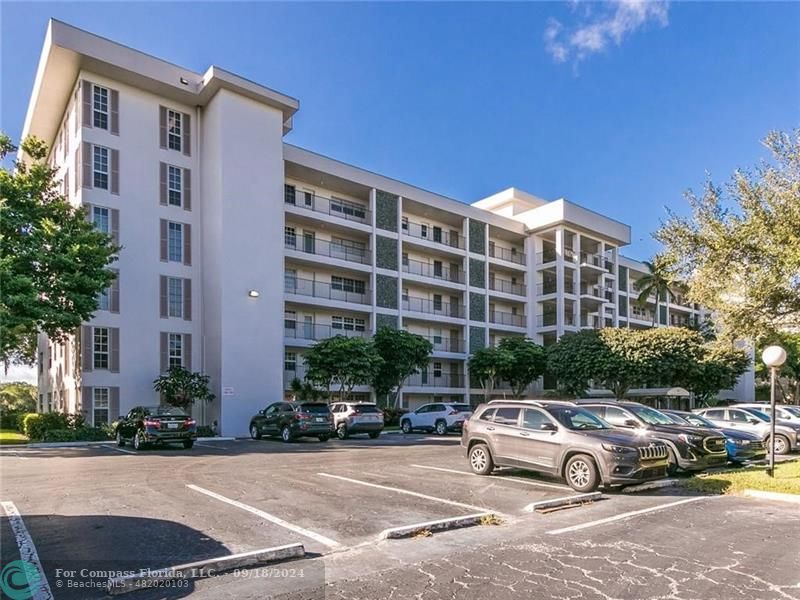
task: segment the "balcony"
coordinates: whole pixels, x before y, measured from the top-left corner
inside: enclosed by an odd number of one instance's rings
[[[494,291],[522,296],[526,296],[526,285],[500,278],[490,276],[489,283],[489,289]]]
[[[557,253],[555,248],[550,248],[538,253],[537,254],[537,264],[543,264],[557,261]],[[576,260],[576,255],[574,251],[566,247],[563,252],[564,261],[568,263],[574,263]]]
[[[502,311],[490,310],[489,313],[489,322],[495,324],[519,327],[526,327],[526,316]]]
[[[580,320],[580,324],[581,328],[586,328],[597,329],[602,328],[604,324],[602,319],[598,315],[588,314],[582,314]]]
[[[297,191],[292,187],[286,188],[284,195],[285,204],[315,212],[340,218],[346,220],[366,224],[371,223],[371,214],[369,210],[360,204],[341,199],[321,197],[309,192]]]
[[[605,290],[602,285],[597,284],[593,285],[589,284],[581,284],[580,288],[582,297],[587,297],[596,300],[600,301],[605,299]]]
[[[402,301],[403,310],[413,312],[456,318],[464,318],[465,309],[464,305],[411,296],[405,296]]]
[[[428,263],[411,259],[404,259],[402,267],[403,272],[453,283],[464,283],[465,277],[464,271],[460,269],[454,269],[444,265],[440,262]]]
[[[431,342],[434,352],[442,352],[461,353],[465,352],[465,341],[461,339],[442,336],[428,336],[417,334]]]
[[[452,248],[461,249],[465,249],[464,237],[454,231],[445,231],[437,226],[431,226],[410,221],[404,219],[402,225],[402,233],[409,237],[424,240]]]
[[[371,304],[371,295],[369,289],[364,286],[357,286],[353,287],[346,284],[343,285],[339,284],[333,285],[329,283],[288,276],[284,277],[285,293],[317,298],[333,300],[351,303],[366,304]]]
[[[347,246],[337,242],[331,242],[308,237],[303,237],[299,239],[297,236],[285,235],[285,248],[290,250],[352,262],[360,264],[371,264],[371,254],[370,249]]]
[[[489,242],[489,256],[493,258],[497,258],[502,260],[521,265],[525,265],[526,261],[524,252],[515,248],[511,248],[497,245],[493,242]]]
[[[537,284],[537,295],[545,295],[557,293],[557,283],[555,279],[550,281],[547,281]],[[575,285],[574,284],[574,279],[564,279],[564,293],[569,294],[574,294]]]
[[[568,312],[564,314],[564,322],[563,320],[564,325],[570,327],[574,327],[576,322],[575,316],[573,312]]]
[[[597,254],[582,252],[580,254],[580,263],[581,267],[594,268],[602,271],[606,271],[606,258],[601,254]]]
[[[442,372],[437,375],[432,372],[422,372],[409,376],[404,385],[407,387],[430,387],[453,388],[464,388],[465,378],[464,374],[458,373],[452,373]]]
[[[541,328],[542,327],[553,327],[557,325],[557,313],[552,312],[550,313],[544,313],[537,316],[537,326]]]
[[[339,335],[347,337],[370,337],[370,332],[365,330],[345,329],[342,325],[335,326],[327,324],[323,324],[307,323],[299,321],[285,320],[284,325],[284,338],[288,339],[309,340],[320,340],[330,338]]]

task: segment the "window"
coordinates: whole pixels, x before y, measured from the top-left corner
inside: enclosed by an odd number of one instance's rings
[[[748,420],[749,415],[743,411],[733,410],[728,410],[729,420],[733,422],[744,423],[749,423],[749,418]]]
[[[108,208],[103,207],[93,206],[92,209],[91,219],[97,230],[107,234],[111,234],[110,221],[110,212]]]
[[[109,422],[109,388],[103,387],[95,387],[93,390],[93,422],[94,426],[107,425]]]
[[[183,295],[184,281],[180,278],[169,277],[167,280],[168,302],[168,316],[172,317],[183,318]]]
[[[331,276],[331,289],[348,292],[353,292],[359,294],[365,294],[365,282],[361,280],[357,280],[349,278],[337,276]]]
[[[434,294],[433,299],[433,306],[434,310],[438,311],[442,310],[442,296],[438,294]]]
[[[618,426],[625,426],[625,421],[632,418],[624,411],[616,407],[607,406],[605,410],[605,420],[609,422],[610,424]]]
[[[182,181],[183,169],[170,165],[167,167],[168,171],[167,183],[168,197],[168,204],[174,206],[180,207],[182,204]]]
[[[296,202],[296,189],[294,185],[284,184],[284,199],[285,203],[294,205]]]
[[[93,126],[102,129],[108,129],[109,119],[109,93],[108,89],[95,85],[93,87]]]
[[[296,327],[296,311],[290,311],[285,311],[284,323],[285,329],[290,330],[294,330]]]
[[[168,222],[168,261],[183,262],[183,228],[181,223]]]
[[[401,225],[402,231],[407,232],[408,232],[409,228],[409,219],[406,217],[402,217],[401,221]]]
[[[442,375],[442,363],[440,362],[434,362],[433,365],[433,374],[434,378],[440,378]]]
[[[184,362],[183,359],[183,350],[184,346],[183,341],[183,335],[181,334],[170,333],[168,336],[168,368],[178,367],[182,367]]]
[[[287,226],[285,228],[285,246],[291,248],[296,248],[297,243],[296,228]]]
[[[725,420],[725,409],[716,409],[714,410],[709,410],[702,415],[710,419]]]
[[[93,148],[93,187],[101,189],[109,189],[109,152],[107,148],[95,145]]]
[[[422,238],[427,238],[428,236],[428,226],[425,224],[420,224],[420,233]]]
[[[409,258],[408,253],[404,252],[402,254],[402,265],[407,267],[408,265],[409,267]]]
[[[168,147],[169,149],[181,151],[182,147],[182,114],[176,111],[171,110],[167,110],[168,138]]]
[[[295,352],[286,351],[284,354],[284,370],[289,371],[296,371],[297,363],[297,356]]]
[[[491,421],[493,420],[494,415],[496,411],[496,409],[491,408],[482,412],[479,418],[480,420]]]
[[[353,217],[357,219],[365,219],[365,209],[361,206],[355,203],[333,197],[331,198],[330,207],[331,213],[338,213],[346,218]]]
[[[42,374],[44,369],[44,354],[41,350],[39,353],[39,373]]]
[[[292,269],[287,269],[284,276],[285,290],[291,292],[296,292],[297,288],[297,274],[296,270]]]
[[[402,291],[402,301],[404,302],[408,302],[409,300],[409,292],[408,288],[403,288]]]
[[[98,310],[106,311],[110,310],[110,295],[111,287],[105,289],[99,294],[98,299]]]
[[[358,331],[362,332],[365,331],[365,320],[359,318],[336,316],[332,316],[332,329],[351,331]]]
[[[109,329],[104,327],[95,327],[93,331],[93,365],[95,369],[109,369],[110,339]]]
[[[545,423],[550,423],[550,421],[541,410],[530,409],[525,409],[523,413],[523,421],[522,426],[525,428],[535,430],[541,430],[541,425]]]
[[[519,408],[510,408],[498,408],[495,414],[494,421],[496,424],[511,425],[516,426],[518,421],[520,410]]]

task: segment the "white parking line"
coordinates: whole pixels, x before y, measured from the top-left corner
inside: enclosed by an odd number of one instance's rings
[[[187,484],[188,488],[256,515],[275,524],[316,541],[331,548],[336,548],[341,547],[339,543],[327,537],[288,522],[275,516],[243,503],[226,497],[211,491],[192,484]]]
[[[22,569],[24,575],[28,582],[29,588],[26,592],[31,595],[24,595],[34,600],[51,600],[53,595],[40,561],[33,541],[14,503],[9,501],[2,501],[2,506],[14,534],[20,554],[20,558],[37,571],[36,576],[32,577],[30,573]],[[3,576],[8,575],[4,568]],[[14,577],[11,573],[8,577]]]
[[[356,484],[394,492],[433,501],[478,511],[480,512],[491,511],[500,516],[509,516],[489,508],[472,505],[419,493],[404,489],[381,485],[341,476],[325,473],[317,473],[317,475],[325,477],[332,478]]]
[[[515,482],[528,485],[544,487],[562,490],[572,490],[567,486],[539,482],[508,476],[497,475],[494,477],[500,477],[504,480]],[[476,477],[483,477],[485,480],[485,476],[481,476],[474,473],[452,469],[425,465],[411,464],[411,467],[426,469]]]
[[[648,508],[619,514],[617,515],[564,528],[548,531],[546,533],[551,535],[555,535],[572,532],[625,519],[644,514],[658,511],[684,504],[701,500],[717,498],[722,496],[702,496],[698,497],[693,497]]]
[[[137,452],[118,447],[118,446],[107,445],[103,445],[99,447],[110,449],[129,454],[133,454],[134,455],[138,454]]]
[[[229,447],[213,445],[212,444],[208,444],[197,442],[195,442],[194,446],[199,446],[209,448],[220,450],[229,450]]]

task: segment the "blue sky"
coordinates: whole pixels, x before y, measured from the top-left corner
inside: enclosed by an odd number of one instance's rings
[[[668,207],[684,212],[683,190],[702,185],[707,171],[716,181],[725,181],[735,168],[752,166],[764,153],[758,141],[772,128],[785,129],[800,126],[800,4],[792,3],[494,3],[317,4],[307,3],[2,3],[2,128],[15,137],[20,133],[48,17],[54,17],[200,72],[213,63],[301,100],[290,142],[469,203],[511,185],[549,199],[564,197],[632,225],[634,238],[626,254],[645,259],[657,249],[650,237]]]

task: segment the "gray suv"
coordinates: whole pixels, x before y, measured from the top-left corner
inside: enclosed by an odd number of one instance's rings
[[[522,401],[495,401],[479,406],[463,428],[461,442],[473,472],[480,475],[489,475],[496,466],[516,467],[564,478],[571,488],[580,492],[593,491],[601,485],[625,485],[661,478],[666,475],[668,450],[665,444],[630,432],[617,430],[585,409],[568,402],[526,400]]]

